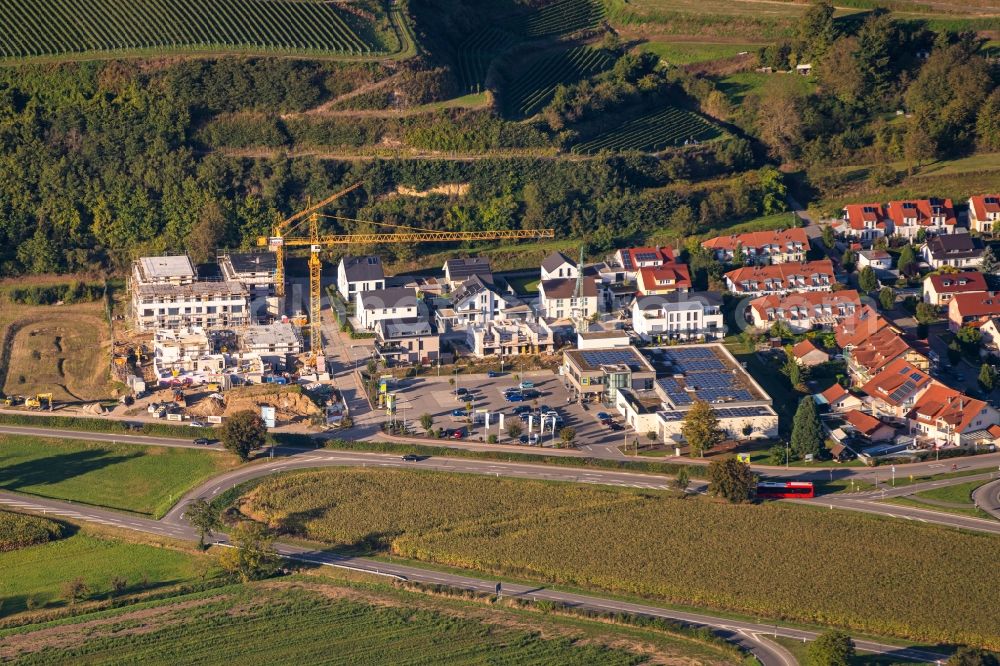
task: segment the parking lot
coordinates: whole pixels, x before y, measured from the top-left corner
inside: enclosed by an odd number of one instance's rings
[[[490,434],[497,435],[500,443],[512,444],[506,430],[512,418],[523,427],[524,434],[528,434],[528,423],[514,414],[516,407],[530,407],[536,415],[533,425],[535,434],[539,432],[538,409],[556,411],[562,419],[553,436],[551,422],[547,423],[540,445],[551,446],[559,442],[559,429],[572,426],[577,432],[575,443],[578,448],[603,457],[622,457],[617,447],[625,442],[625,430],[614,431],[599,422],[597,413],[603,411],[613,414],[613,410],[597,405],[584,405],[568,401],[570,395],[559,375],[547,372],[521,374],[520,380],[530,381],[539,395],[525,402],[508,402],[504,391],[517,387],[519,381],[509,373],[494,378],[483,375],[460,375],[455,377],[425,377],[401,380],[389,390],[397,394],[397,416],[405,420],[417,433],[422,431],[419,421],[422,414],[430,414],[434,418],[433,428],[464,429],[467,436],[476,441],[486,441]],[[467,403],[471,403],[474,416],[473,423],[455,410],[464,410]],[[487,433],[483,421],[488,411],[490,425]],[[504,414],[504,429],[499,428],[499,414]],[[455,394],[455,390],[464,391],[461,396]],[[614,414],[616,421],[621,421],[620,415]],[[630,438],[633,443],[636,436],[632,433]],[[457,380],[453,386],[450,382],[451,378]]]

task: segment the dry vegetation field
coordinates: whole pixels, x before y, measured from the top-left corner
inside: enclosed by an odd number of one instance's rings
[[[402,557],[504,575],[782,619],[810,622],[920,640],[957,642],[1000,647],[1000,632],[990,612],[1000,578],[995,566],[996,538],[881,518],[774,503],[756,506],[734,506],[696,498],[683,499],[664,493],[433,473],[354,469],[301,473],[265,480],[241,500],[242,511],[283,531],[340,547],[387,552]]]
[[[102,303],[98,302],[63,305],[30,306],[11,303],[0,293],[0,387],[6,394],[29,395],[40,392],[53,392],[55,401],[89,401],[109,397],[108,366],[110,355],[110,337]]]

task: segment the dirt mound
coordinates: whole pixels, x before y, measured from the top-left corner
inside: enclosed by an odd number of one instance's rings
[[[322,414],[323,410],[309,397],[295,387],[284,389],[276,389],[272,387],[252,387],[240,389],[234,389],[226,393],[223,400],[210,396],[205,397],[189,408],[189,412],[193,415],[202,417],[211,416],[230,416],[237,412],[247,410],[259,413],[261,405],[270,405],[275,407],[277,420],[286,422],[299,420]]]

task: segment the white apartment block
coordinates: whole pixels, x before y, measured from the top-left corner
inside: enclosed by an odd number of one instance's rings
[[[725,335],[725,329],[721,307],[716,303],[693,294],[680,300],[659,296],[647,296],[635,300],[632,305],[632,328],[645,342],[663,337],[686,340],[715,340]]]

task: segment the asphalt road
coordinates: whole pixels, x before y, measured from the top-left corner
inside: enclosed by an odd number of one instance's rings
[[[982,510],[988,513],[998,519],[1000,519],[1000,480],[996,480],[979,487],[973,493],[972,497],[975,504]]]
[[[501,590],[503,595],[564,604],[579,609],[615,613],[627,613],[676,621],[696,626],[708,627],[721,636],[753,652],[765,666],[792,666],[797,663],[789,651],[767,639],[776,636],[805,641],[814,639],[819,633],[772,624],[714,617],[710,615],[667,609],[649,605],[547,589],[543,587],[504,583]],[[80,521],[85,521],[179,539],[196,540],[197,534],[184,522],[181,512],[175,510],[159,521],[125,515],[110,511],[72,503],[0,492],[0,506]],[[282,556],[302,562],[368,572],[401,580],[444,585],[481,592],[494,592],[497,580],[430,570],[403,564],[384,562],[362,557],[351,557],[278,542],[276,549]],[[855,644],[862,651],[933,662],[947,656],[925,650],[905,648],[856,638]],[[215,535],[214,544],[228,545],[225,535]]]
[[[157,446],[169,446],[222,451],[220,445],[204,446],[192,444],[195,437],[213,437],[214,431],[206,429],[193,429],[191,440],[116,433],[108,433],[37,427],[0,425],[0,433],[45,437],[78,439],[92,441],[127,443]],[[753,465],[752,469],[762,475],[777,478],[791,478],[817,481],[854,478],[870,482],[877,480],[884,483],[890,476],[890,466],[884,465],[878,468],[841,466],[821,468],[783,467]],[[1000,470],[1000,452],[969,457],[956,458],[945,461],[931,461],[896,465],[897,477],[942,474],[954,471],[983,470]],[[495,445],[471,443],[462,445],[452,442],[435,442],[435,445],[466,449],[498,451],[585,458],[592,457],[585,452],[571,450],[549,449],[540,450],[536,447],[506,447]],[[641,458],[645,462],[661,461],[695,465],[708,465],[708,460],[685,458]],[[278,455],[293,455],[312,450],[291,447],[278,447]],[[381,440],[392,439],[381,436]],[[363,455],[358,452],[350,455]]]

